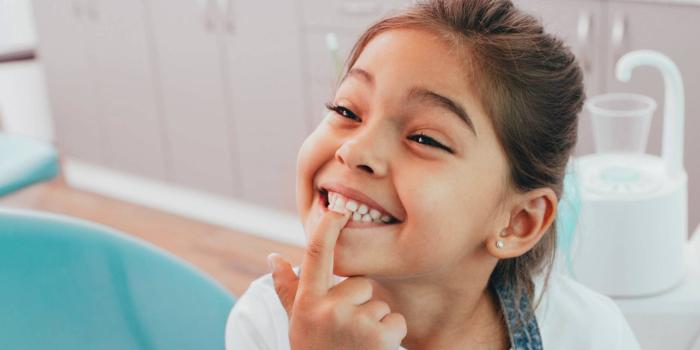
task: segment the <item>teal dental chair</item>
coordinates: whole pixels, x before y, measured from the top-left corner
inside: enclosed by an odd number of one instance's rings
[[[59,171],[59,164],[57,152],[50,144],[38,141],[28,137],[0,133],[0,196],[5,195],[37,182],[48,180],[56,176]]]
[[[229,312],[234,303],[233,296],[212,279],[178,258],[154,246],[104,226],[64,216],[25,210],[0,208],[0,349],[223,349],[225,324]]]
[[[558,205],[556,222],[557,242],[557,254],[563,256],[564,266],[564,273],[576,279],[576,275],[573,269],[573,248],[578,221],[581,208],[580,189],[579,181],[574,159],[571,157],[567,165],[563,185],[563,193]]]

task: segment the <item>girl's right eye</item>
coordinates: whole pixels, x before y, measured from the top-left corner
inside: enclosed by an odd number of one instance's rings
[[[355,115],[352,111],[347,108],[340,105],[329,103],[325,103],[326,108],[331,111],[333,111],[338,114],[345,118],[351,119],[355,120],[360,121],[360,118]]]

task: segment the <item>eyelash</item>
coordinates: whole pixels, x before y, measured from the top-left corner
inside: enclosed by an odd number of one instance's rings
[[[409,139],[415,140],[415,139],[419,140],[424,139],[428,141],[428,143],[417,142],[420,144],[436,148],[442,149],[450,153],[454,153],[453,150],[430,137],[422,133],[409,136]],[[325,107],[330,111],[333,111],[344,118],[360,120],[352,111],[347,108],[343,106],[335,104],[329,103],[325,103]],[[346,115],[348,112],[350,116]]]

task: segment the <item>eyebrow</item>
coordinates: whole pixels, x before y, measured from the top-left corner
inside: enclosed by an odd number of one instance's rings
[[[428,89],[420,87],[412,87],[407,95],[407,99],[421,99],[439,107],[445,108],[453,113],[466,123],[472,133],[477,137],[477,134],[472,120],[461,105],[449,98]],[[374,87],[374,77],[368,72],[360,68],[352,68],[341,80],[339,86],[349,77],[355,76],[364,80],[372,87]]]

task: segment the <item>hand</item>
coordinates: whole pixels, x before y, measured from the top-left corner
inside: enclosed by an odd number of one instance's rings
[[[406,322],[402,314],[392,313],[387,303],[372,299],[372,285],[369,279],[362,277],[349,277],[337,285],[333,286],[333,252],[340,231],[349,219],[350,213],[343,209],[344,214],[330,210],[324,213],[318,225],[310,236],[302,263],[300,277],[295,274],[289,262],[274,253],[269,256],[276,292],[289,317],[289,336],[291,348],[296,350],[333,349],[398,349],[407,332]]]

